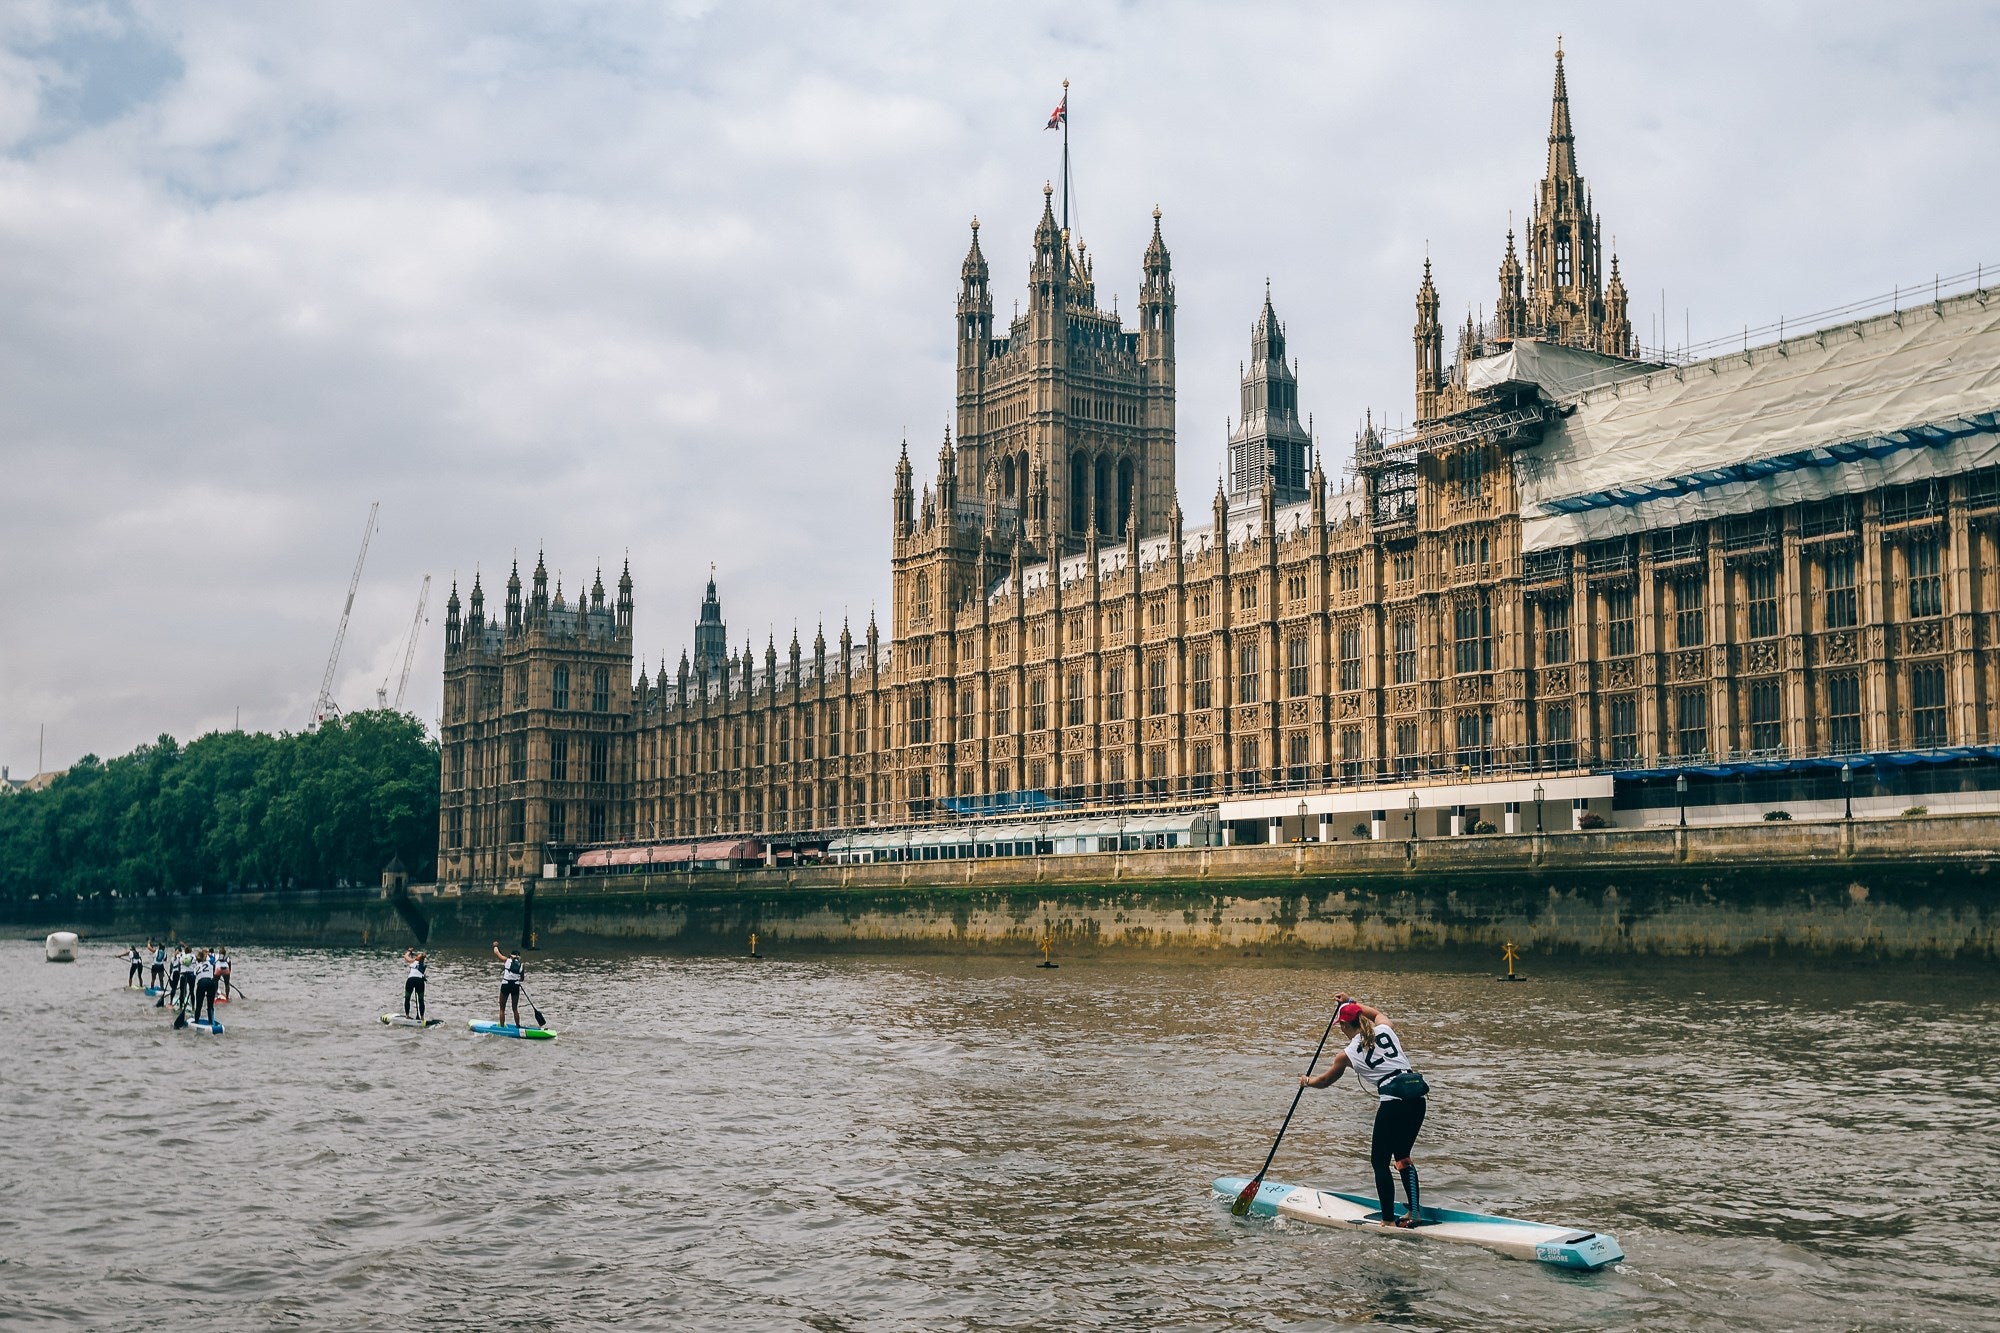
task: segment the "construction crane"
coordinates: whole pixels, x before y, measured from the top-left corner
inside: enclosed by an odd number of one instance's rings
[[[394,706],[397,711],[401,709],[413,665],[419,634],[424,623],[428,594],[431,584],[431,576],[426,574],[422,584],[414,618],[408,633],[401,672],[394,699]],[[388,698],[388,682],[386,676],[383,683],[376,691],[378,709],[386,709],[390,706]]]
[[[378,501],[372,503],[335,638],[326,666],[321,686],[306,730],[311,731],[329,717],[337,715],[339,710],[332,697],[332,690],[342,648],[370,540],[375,529],[379,505]]]

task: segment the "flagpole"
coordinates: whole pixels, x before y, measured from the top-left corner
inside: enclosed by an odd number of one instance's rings
[[[1062,226],[1066,247],[1068,242],[1069,232],[1070,154],[1069,135],[1069,118],[1067,110],[1067,98],[1069,82],[1066,78],[1063,82],[1063,161],[1062,168],[1063,182]]]

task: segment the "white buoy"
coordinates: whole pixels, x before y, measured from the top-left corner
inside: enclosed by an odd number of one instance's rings
[[[76,962],[79,939],[74,932],[63,931],[48,934],[45,944],[45,962]]]

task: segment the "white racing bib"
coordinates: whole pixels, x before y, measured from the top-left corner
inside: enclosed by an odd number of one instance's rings
[[[1379,1086],[1384,1079],[1413,1068],[1392,1028],[1385,1023],[1376,1023],[1373,1041],[1369,1041],[1365,1033],[1357,1033],[1349,1042],[1345,1051],[1354,1070],[1371,1088],[1375,1088],[1381,1101],[1393,1101],[1397,1099],[1379,1092]]]

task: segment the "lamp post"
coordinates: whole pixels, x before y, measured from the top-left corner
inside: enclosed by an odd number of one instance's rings
[[[1409,816],[1413,841],[1420,841],[1420,833],[1417,823],[1417,816],[1421,798],[1413,791],[1408,798]]]
[[[1850,763],[1844,762],[1840,770],[1844,801],[1844,820],[1851,822],[1852,818],[1852,767]]]
[[[1537,826],[1536,831],[1539,836],[1544,832],[1543,822],[1544,818],[1543,807],[1545,792],[1543,785],[1538,782],[1533,789],[1533,797],[1537,811]]]
[[[1306,821],[1308,814],[1307,802],[1302,798],[1298,805],[1299,825],[1299,842],[1303,843],[1307,841],[1306,832]]]
[[[1675,784],[1679,814],[1679,826],[1685,828],[1687,823],[1686,816],[1686,804],[1687,782],[1686,775],[1682,773],[1676,775]]]

